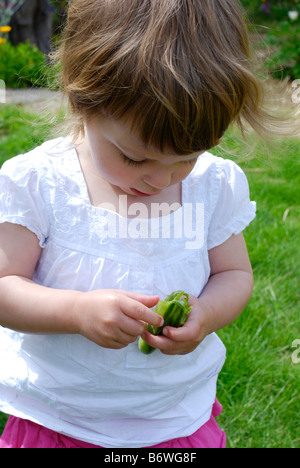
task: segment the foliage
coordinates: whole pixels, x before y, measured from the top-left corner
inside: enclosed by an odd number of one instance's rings
[[[11,31],[11,27],[6,25],[1,25],[0,28],[0,45],[1,45],[7,42],[7,40],[5,36],[5,34],[7,34]]]
[[[44,123],[40,116],[34,116],[20,107],[0,104],[0,168],[5,160],[18,154],[27,152],[42,143],[43,139],[47,138],[47,133],[49,130],[49,123],[44,115]]]
[[[273,77],[281,79],[288,76],[292,79],[299,78],[300,74],[300,0],[240,0],[243,5],[250,20],[252,26],[251,30],[257,29],[260,35],[264,34],[264,41],[260,46],[264,48],[268,47],[270,53],[265,62],[265,66]]]
[[[247,13],[251,20],[255,22],[267,21],[279,21],[288,19],[288,11],[293,10],[300,11],[300,0],[240,0]]]
[[[300,23],[292,23],[289,21],[284,21],[277,26],[273,26],[267,34],[265,42],[270,46],[273,51],[270,57],[266,60],[265,65],[271,72],[274,78],[284,78],[288,76],[293,79],[296,79],[300,77]]]
[[[14,46],[9,42],[0,45],[0,79],[4,80],[7,87],[16,88],[23,88],[35,86],[46,87],[51,83],[51,76],[50,69],[47,65],[45,57],[36,46],[34,46],[29,43],[22,43]]]
[[[60,34],[66,18],[68,5],[68,0],[50,0],[50,3],[52,7],[54,12],[53,17],[53,32],[54,36],[55,36]]]

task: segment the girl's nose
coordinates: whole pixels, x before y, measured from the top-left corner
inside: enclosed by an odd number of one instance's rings
[[[152,172],[145,175],[143,179],[145,183],[153,188],[160,190],[162,190],[166,188],[170,185],[172,177],[171,171],[167,168],[160,169],[156,168]]]

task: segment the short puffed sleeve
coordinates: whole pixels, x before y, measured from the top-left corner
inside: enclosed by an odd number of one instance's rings
[[[13,158],[5,162],[0,171],[0,223],[8,222],[21,225],[33,232],[38,237],[40,246],[43,247],[48,236],[49,227],[45,197],[45,192],[43,186],[45,172],[40,168],[34,166],[32,159],[26,155],[22,155]]]
[[[211,217],[208,234],[208,249],[211,249],[223,243],[230,238],[233,234],[237,235],[245,229],[255,217],[256,213],[256,203],[250,200],[249,187],[247,179],[241,168],[236,164],[229,160],[220,159],[218,163],[218,188],[216,194],[216,203]]]

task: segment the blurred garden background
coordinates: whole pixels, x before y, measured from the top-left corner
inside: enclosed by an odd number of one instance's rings
[[[221,148],[215,148],[213,152],[223,157],[233,158],[247,174],[252,199],[257,201],[257,218],[245,232],[255,277],[253,296],[244,313],[236,322],[219,333],[227,348],[227,359],[218,384],[218,396],[224,410],[218,421],[228,434],[228,446],[232,448],[300,448],[300,309],[299,305],[300,267],[299,243],[300,219],[299,195],[300,191],[300,127],[299,135],[267,144],[250,133],[245,143],[234,128],[229,131]],[[64,118],[66,109],[59,106],[60,100],[54,74],[47,55],[57,46],[66,15],[68,0],[0,0],[0,167],[6,159],[29,150],[48,138],[55,125]],[[253,40],[256,55],[262,66],[260,73],[285,95],[282,101],[287,109],[300,113],[300,0],[241,0],[249,21],[249,31]],[[43,98],[43,112],[26,93],[50,91],[58,96],[57,100]],[[7,416],[0,413],[0,435],[5,424]]]

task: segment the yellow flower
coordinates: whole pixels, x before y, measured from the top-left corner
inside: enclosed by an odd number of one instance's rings
[[[0,45],[5,43],[6,41],[6,39],[1,37],[0,38]]]
[[[7,33],[11,31],[11,27],[9,26],[0,26],[0,32],[5,33]]]

